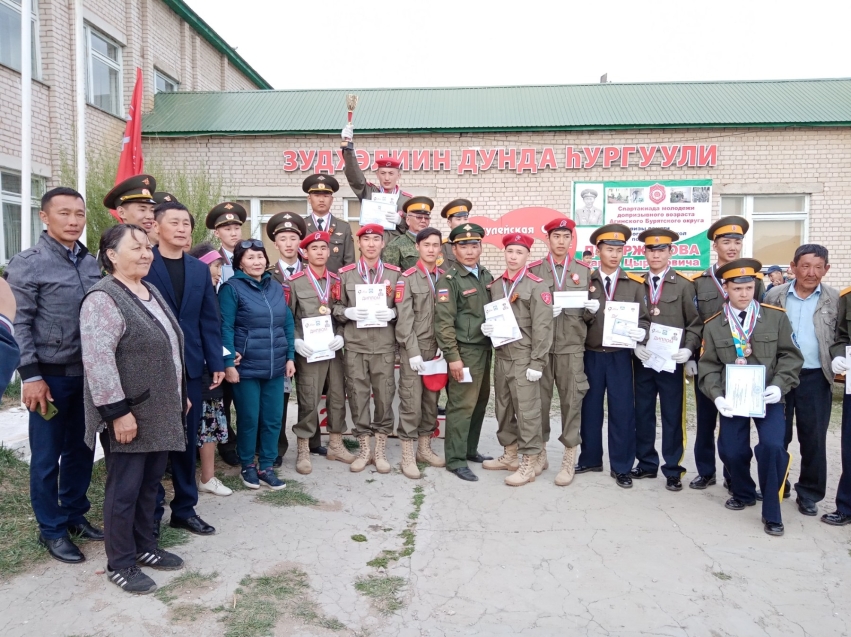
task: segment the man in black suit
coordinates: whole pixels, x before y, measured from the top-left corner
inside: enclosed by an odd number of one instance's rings
[[[221,331],[216,295],[207,265],[184,253],[184,248],[191,240],[191,216],[185,206],[176,202],[166,202],[155,207],[155,222],[160,244],[154,248],[154,259],[149,273],[144,280],[156,287],[168,303],[184,334],[184,354],[188,394],[191,404],[186,420],[187,447],[183,452],[170,452],[173,483],[175,494],[170,504],[172,512],[169,526],[185,529],[195,534],[206,535],[214,533],[215,529],[200,518],[194,508],[198,500],[198,492],[195,478],[197,437],[202,405],[201,380],[205,365],[209,367],[215,388],[224,378]],[[155,535],[159,533],[159,526],[164,513],[165,491],[160,485],[156,515]]]

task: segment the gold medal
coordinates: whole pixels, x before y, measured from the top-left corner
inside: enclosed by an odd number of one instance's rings
[[[658,307],[657,306],[653,306],[651,310],[651,314],[654,316],[658,316],[660,313],[660,311]]]
[[[329,312],[329,309],[324,305],[320,305],[319,310],[318,310],[320,314],[325,315]]]
[[[519,295],[517,292],[510,297],[510,303],[514,303],[519,297]]]

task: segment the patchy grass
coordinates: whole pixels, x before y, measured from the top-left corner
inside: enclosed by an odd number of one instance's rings
[[[422,505],[425,497],[422,486],[417,486],[414,490],[414,495],[412,501],[414,505],[413,512],[409,513],[408,518],[413,521],[417,520],[419,516]]]
[[[179,598],[180,593],[184,593],[191,594],[201,587],[206,587],[218,577],[218,573],[214,572],[205,574],[197,570],[189,570],[174,578],[167,584],[158,588],[154,595],[157,599],[166,604],[169,604]]]
[[[0,399],[0,409],[4,409],[21,406],[21,382],[20,377],[16,375],[12,382],[8,385]]]
[[[347,450],[351,451],[360,449],[360,444],[356,438],[343,437],[343,443]]]
[[[356,534],[351,536],[351,539],[356,542],[362,543],[363,542],[367,542],[367,539],[365,535],[361,534]]]
[[[234,592],[234,602],[232,606],[213,610],[224,613],[222,620],[226,627],[225,637],[264,637],[273,633],[277,621],[284,616],[291,616],[309,625],[318,626],[332,630],[342,630],[346,626],[337,620],[321,614],[317,604],[310,596],[311,591],[307,575],[303,570],[293,568],[279,574],[257,577],[246,576],[240,583],[240,587]]]
[[[215,476],[221,481],[223,485],[229,488],[235,492],[238,491],[248,490],[243,483],[240,475],[229,475],[221,470],[215,471]]]
[[[191,539],[191,534],[184,529],[177,529],[170,526],[164,521],[161,528],[160,538],[158,544],[159,548],[168,549],[188,543]]]
[[[731,580],[732,578],[733,577],[723,572],[719,571],[720,572],[713,572],[713,575],[720,580],[725,581]]]
[[[369,598],[376,609],[383,615],[389,615],[402,608],[404,604],[398,596],[406,584],[406,579],[396,576],[389,577],[373,576],[366,576],[356,580],[355,587],[357,591]]]
[[[304,486],[299,482],[294,480],[288,479],[286,488],[277,491],[265,490],[256,496],[256,501],[273,506],[280,507],[307,506],[313,506],[319,504],[319,500],[304,490]]]

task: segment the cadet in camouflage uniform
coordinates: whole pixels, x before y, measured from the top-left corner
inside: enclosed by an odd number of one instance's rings
[[[484,305],[490,301],[487,286],[494,280],[489,271],[478,262],[482,251],[483,227],[469,223],[453,229],[449,236],[457,262],[438,280],[435,313],[435,332],[438,346],[443,352],[449,366],[449,375],[446,429],[444,446],[447,470],[468,481],[477,481],[478,477],[468,468],[467,461],[480,462],[493,459],[479,454],[478,447],[482,424],[490,392],[491,340],[480,331],[484,320]],[[462,383],[464,367],[468,369],[473,382]]]
[[[343,266],[351,264],[355,262],[354,242],[350,225],[346,222],[335,218],[329,211],[333,202],[333,194],[339,190],[339,184],[334,177],[322,174],[309,175],[303,182],[302,188],[308,195],[308,200],[310,212],[305,219],[307,233],[311,234],[319,231],[328,233],[330,238],[329,246],[330,254],[326,267],[336,275]]]
[[[527,271],[526,265],[534,239],[528,235],[518,233],[504,236],[503,241],[507,268],[501,277],[487,286],[492,301],[507,299],[522,336],[520,340],[496,347],[494,381],[496,415],[498,420],[498,438],[505,450],[500,459],[483,462],[483,469],[515,471],[504,480],[508,486],[521,486],[534,481],[543,469],[542,457],[541,393],[538,384],[547,364],[553,336],[552,295],[544,280]],[[487,336],[492,336],[495,323],[485,322],[481,331]],[[518,452],[522,458],[518,463]]]
[[[437,346],[434,332],[436,281],[445,273],[435,265],[441,249],[441,233],[433,227],[420,230],[416,238],[416,244],[420,257],[417,264],[404,272],[397,300],[396,339],[400,349],[400,374],[398,390],[400,399],[398,435],[402,442],[402,471],[405,476],[414,479],[421,477],[416,462],[423,462],[436,467],[445,467],[445,461],[433,452],[430,444],[432,435],[437,425],[437,403],[439,392],[445,382],[445,375],[436,389],[424,386],[435,379],[418,375],[428,361],[443,356]],[[413,447],[414,441],[418,442],[416,456]]]
[[[466,224],[469,217],[469,212],[472,207],[472,203],[466,199],[457,199],[450,202],[444,206],[441,212],[441,217],[447,220],[450,233],[456,227]],[[442,267],[444,270],[448,270],[456,261],[453,250],[453,246],[448,238],[443,240],[442,251],[442,256],[438,260],[438,266]]]
[[[697,306],[701,321],[705,322],[721,310],[727,298],[723,287],[716,277],[718,269],[741,256],[743,238],[750,226],[746,219],[736,216],[724,216],[717,221],[707,230],[707,235],[717,255],[717,263],[705,271],[691,278],[696,292]],[[713,403],[695,386],[696,410],[697,415],[694,448],[694,455],[698,476],[689,484],[690,488],[703,489],[716,483],[716,454],[715,431],[718,413]],[[762,280],[762,274],[758,274],[755,284],[755,300],[760,301],[764,295],[764,286]],[[697,364],[695,360],[686,365],[686,375],[696,375]],[[729,488],[729,474],[724,470],[725,488]]]
[[[371,437],[376,436],[374,463],[379,473],[390,473],[390,465],[386,458],[386,438],[393,432],[394,420],[392,404],[396,389],[395,374],[395,299],[401,295],[404,287],[398,267],[383,262],[380,257],[384,244],[382,226],[368,223],[357,232],[361,257],[357,263],[340,269],[341,293],[333,308],[333,315],[342,325],[346,343],[345,358],[346,386],[349,404],[360,446],[359,454],[350,467],[353,472],[363,471],[372,461]],[[388,322],[385,327],[357,328],[357,322],[367,320],[370,310],[356,307],[356,285],[378,283],[385,287],[387,307],[374,311],[374,319]],[[374,417],[370,419],[370,397],[374,395]]]
[[[382,257],[386,263],[392,264],[404,271],[416,266],[420,256],[417,246],[416,237],[418,233],[428,227],[434,203],[429,197],[415,197],[406,201],[403,207],[408,224],[407,231],[397,237],[393,238],[384,250]]]
[[[637,237],[644,242],[649,271],[644,277],[651,324],[683,329],[674,358],[674,371],[657,371],[641,363],[651,358],[651,353],[642,345],[636,345],[635,354],[638,359],[634,366],[636,441],[636,465],[630,473],[633,479],[658,477],[659,455],[656,450],[656,407],[658,395],[662,424],[662,454],[664,461],[662,472],[666,478],[666,489],[679,492],[682,488],[681,479],[686,470],[682,464],[686,442],[683,365],[699,352],[701,339],[702,325],[694,301],[694,288],[689,277],[673,270],[668,266],[672,244],[680,238],[677,233],[665,228],[649,228]]]
[[[729,509],[738,511],[756,504],[756,488],[750,472],[751,445],[750,440],[750,418],[733,415],[732,407],[725,397],[726,366],[732,364],[765,366],[765,417],[753,419],[759,441],[753,451],[757,461],[760,486],[763,494],[762,517],[765,533],[778,536],[784,533],[780,503],[790,461],[784,442],[786,425],[783,398],[789,391],[797,386],[804,359],[795,342],[791,324],[783,309],[755,302],[756,275],[763,265],[754,259],[737,259],[716,270],[728,297],[721,311],[705,323],[703,333],[703,353],[699,362],[699,389],[714,403],[720,414],[718,449],[722,461],[731,474],[732,497],[724,504]]]
[[[574,476],[577,448],[581,441],[580,434],[581,408],[583,399],[588,389],[588,382],[584,370],[584,354],[588,323],[592,321],[601,303],[595,299],[590,299],[585,302],[584,308],[564,309],[553,304],[553,344],[540,384],[542,409],[543,457],[539,465],[543,469],[548,468],[546,445],[550,437],[550,408],[553,396],[553,387],[557,385],[561,410],[561,433],[559,440],[565,446],[560,470],[555,479],[555,485],[566,486],[572,482]],[[569,253],[575,222],[569,218],[559,217],[546,224],[544,228],[548,235],[549,253],[546,259],[529,263],[529,271],[545,281],[553,294],[559,291],[587,291],[591,274],[590,266],[583,262],[572,259]]]
[[[603,447],[602,436],[604,415],[603,400],[608,397],[608,447],[611,475],[619,487],[632,488],[630,473],[635,456],[635,426],[632,351],[630,347],[615,347],[603,346],[605,313],[596,316],[587,329],[584,369],[589,383],[589,389],[583,401],[581,416],[581,451],[575,473],[603,470]],[[644,296],[644,280],[640,276],[623,271],[620,266],[624,245],[631,235],[630,228],[620,224],[608,224],[594,231],[589,239],[596,245],[600,261],[600,269],[593,272],[589,287],[589,298],[601,301],[630,302],[639,304],[638,327],[629,328],[628,337],[638,343],[644,343],[650,322]]]
[[[340,278],[326,267],[330,237],[326,231],[308,234],[299,244],[307,258],[308,266],[289,278],[289,292],[286,296],[295,324],[295,339],[297,380],[298,422],[292,429],[298,440],[296,470],[302,474],[309,474],[312,470],[309,441],[316,436],[319,429],[319,404],[325,386],[327,419],[330,441],[326,456],[328,460],[337,460],[351,465],[355,458],[346,449],[342,441],[342,435],[346,428],[343,360],[340,351],[344,343],[339,325],[335,325],[335,337],[328,347],[335,352],[335,358],[308,363],[307,358],[315,352],[304,343],[304,330],[302,320],[330,315],[334,303],[341,297]]]

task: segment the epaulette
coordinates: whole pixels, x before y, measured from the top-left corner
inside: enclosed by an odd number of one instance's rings
[[[417,270],[416,266],[410,268],[401,274],[406,277],[410,276],[416,272]]]
[[[532,268],[542,264],[543,263],[543,259],[539,259],[527,264],[527,268]]]
[[[378,186],[377,186],[371,182],[367,181],[366,184],[366,185],[374,188],[378,188]]]
[[[782,312],[786,312],[786,309],[776,306],[763,303],[760,303],[760,306],[763,307],[772,309],[777,310]]]
[[[638,275],[634,274],[630,272],[626,272],[627,277],[632,280],[643,285],[645,283],[645,279],[642,277]]]
[[[356,268],[358,264],[354,263],[339,268],[338,273],[340,273],[347,272]]]
[[[496,281],[492,281],[491,283],[486,285],[486,288],[489,289],[493,286]]]
[[[760,280],[764,279],[764,276],[762,272],[759,272],[755,274],[756,278],[760,279]]]
[[[529,279],[535,282],[543,282],[543,279],[527,271],[526,275]]]
[[[289,280],[292,281],[297,279],[306,275],[305,271],[302,271],[295,273],[291,276]]]
[[[339,281],[339,277],[338,274],[329,271],[330,276],[334,279],[338,279]]]
[[[448,237],[442,239],[442,243],[448,243],[449,241]]]
[[[694,275],[690,273],[686,273],[675,269],[675,273],[682,277],[691,282],[693,281],[693,277]]]
[[[588,263],[581,260],[574,260],[575,263],[579,265],[583,266],[591,270],[592,266],[592,265]]]
[[[712,320],[718,316],[723,312],[721,311],[718,312],[704,321],[705,324]]]
[[[400,267],[388,263],[384,263],[385,270],[386,269],[388,269],[392,271],[401,272],[401,271]]]
[[[840,292],[840,296],[843,296],[849,293],[851,293],[851,286],[844,289]]]
[[[405,191],[401,191],[400,189],[400,195],[412,198],[413,196],[412,194]]]

